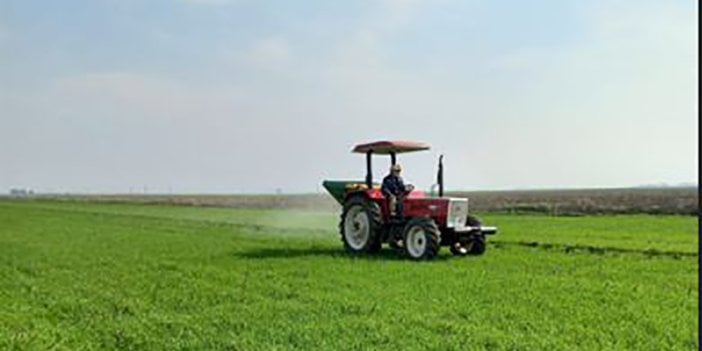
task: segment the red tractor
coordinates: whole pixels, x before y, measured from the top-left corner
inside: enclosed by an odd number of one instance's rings
[[[400,153],[428,150],[430,145],[424,143],[404,141],[381,141],[354,146],[353,152],[366,154],[366,181],[324,181],[323,186],[343,207],[339,226],[342,241],[347,252],[354,254],[379,252],[383,243],[387,243],[393,248],[404,251],[407,256],[416,260],[431,259],[437,256],[440,246],[449,246],[452,253],[457,256],[478,255],[484,253],[486,246],[486,236],[496,234],[497,228],[482,226],[480,219],[468,214],[468,198],[443,197],[443,172],[442,157],[439,158],[439,167],[437,179],[438,196],[428,196],[422,191],[410,188],[406,195],[398,199],[402,206],[401,215],[393,215],[388,201],[381,190],[380,184],[373,182],[372,169],[372,155],[390,155],[390,165],[396,165],[396,155]]]

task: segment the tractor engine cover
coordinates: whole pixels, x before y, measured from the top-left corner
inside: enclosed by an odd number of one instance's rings
[[[468,214],[468,199],[460,198],[410,198],[405,200],[404,205],[405,206],[404,213],[406,217],[422,217],[434,219],[438,226],[442,228],[450,228],[459,231],[466,227],[466,221]]]

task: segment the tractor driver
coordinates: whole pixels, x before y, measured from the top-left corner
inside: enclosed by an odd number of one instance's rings
[[[413,187],[412,185],[405,185],[400,175],[402,169],[400,164],[395,164],[390,167],[390,172],[383,180],[381,190],[384,195],[388,200],[389,204],[389,208],[391,216],[395,216],[397,215],[402,216],[403,204],[402,198],[412,191]],[[399,197],[401,201],[397,201]]]

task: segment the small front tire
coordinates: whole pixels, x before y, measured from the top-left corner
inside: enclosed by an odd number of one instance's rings
[[[481,235],[473,236],[465,245],[462,245],[466,252],[465,256],[466,255],[481,255],[485,253],[486,247],[486,241],[485,237]]]
[[[440,247],[440,233],[438,228],[433,220],[424,218],[417,218],[409,221],[405,226],[403,237],[404,250],[407,257],[416,260],[429,260],[435,258],[438,254]]]
[[[486,240],[485,235],[479,231],[468,237],[458,241],[458,245],[451,245],[451,252],[456,256],[479,255],[485,254],[486,246]],[[478,218],[472,215],[468,215],[466,221],[466,225],[473,227],[482,227],[482,222]]]

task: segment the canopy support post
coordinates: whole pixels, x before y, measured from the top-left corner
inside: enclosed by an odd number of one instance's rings
[[[373,179],[372,174],[372,170],[371,161],[372,151],[368,151],[367,153],[366,151],[366,166],[367,170],[366,179],[366,184],[369,190],[370,188],[371,190]]]
[[[443,165],[443,155],[440,155],[439,160],[437,176],[437,181],[438,187],[439,197],[443,197],[444,189]]]

